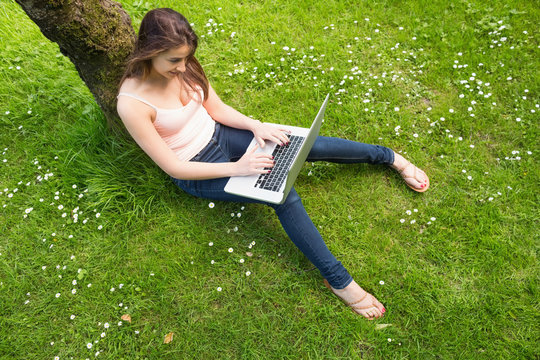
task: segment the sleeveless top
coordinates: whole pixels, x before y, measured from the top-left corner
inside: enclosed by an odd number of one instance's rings
[[[176,155],[179,160],[184,161],[188,161],[200,152],[209,142],[213,135],[215,127],[215,122],[202,105],[202,102],[198,102],[193,98],[186,105],[179,108],[171,109],[160,108],[155,106],[140,96],[131,93],[121,92],[117,96],[128,96],[144,103],[152,108],[156,111],[156,116],[153,125],[158,133],[168,146]],[[203,99],[203,93],[201,89],[199,98]]]

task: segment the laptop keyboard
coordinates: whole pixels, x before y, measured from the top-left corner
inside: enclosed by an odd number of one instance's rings
[[[301,136],[289,135],[289,144],[283,146],[277,145],[272,153],[275,163],[273,168],[265,168],[265,170],[271,170],[270,173],[260,175],[254,187],[272,191],[278,191],[286,178],[291,164],[295,158],[305,138]]]

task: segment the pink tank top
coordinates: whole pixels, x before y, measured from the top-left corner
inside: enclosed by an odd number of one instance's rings
[[[134,94],[122,92],[117,96],[127,96],[138,100],[153,108],[156,112],[155,120],[153,124],[157,132],[176,155],[179,160],[184,161],[188,161],[200,152],[209,142],[213,135],[215,127],[215,122],[202,105],[202,103],[192,98],[188,104],[179,108],[171,109],[158,108],[146,100]],[[203,96],[201,89],[200,97],[202,100]]]

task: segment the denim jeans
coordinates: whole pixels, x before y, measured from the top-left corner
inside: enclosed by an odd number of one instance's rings
[[[306,212],[299,196],[293,187],[283,204],[278,205],[246,198],[224,192],[228,178],[221,178],[205,180],[182,180],[173,178],[174,183],[188,193],[195,196],[213,200],[246,203],[260,203],[273,207],[287,235],[300,250],[318,269],[323,277],[336,289],[341,289],[347,286],[353,279],[344,267],[329,250],[317,229]],[[394,160],[394,154],[392,150],[383,146],[366,144],[338,138],[318,136],[306,161],[324,161],[342,163],[392,164]],[[191,161],[208,162],[225,162],[236,161],[246,152],[247,148],[253,137],[253,133],[246,130],[240,130],[216,123],[215,133],[209,143],[201,152],[191,159]]]

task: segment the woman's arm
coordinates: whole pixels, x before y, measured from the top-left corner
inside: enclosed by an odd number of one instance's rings
[[[258,120],[252,119],[244,115],[222,101],[211,86],[209,84],[209,92],[207,100],[203,104],[203,105],[211,117],[216,121],[231,127],[248,130],[253,132],[258,144],[263,148],[265,144],[265,140],[269,140],[281,144],[288,143],[289,139],[284,133],[289,131],[282,128],[266,124],[264,124]]]
[[[265,173],[264,167],[273,167],[273,162],[270,155],[260,153],[254,154],[255,148],[248,150],[241,159],[236,162],[222,163],[211,163],[180,161],[157,132],[151,121],[153,111],[143,104],[121,96],[118,100],[117,110],[119,115],[131,136],[143,150],[161,169],[174,178],[188,180],[200,180],[233,176],[239,176]]]

